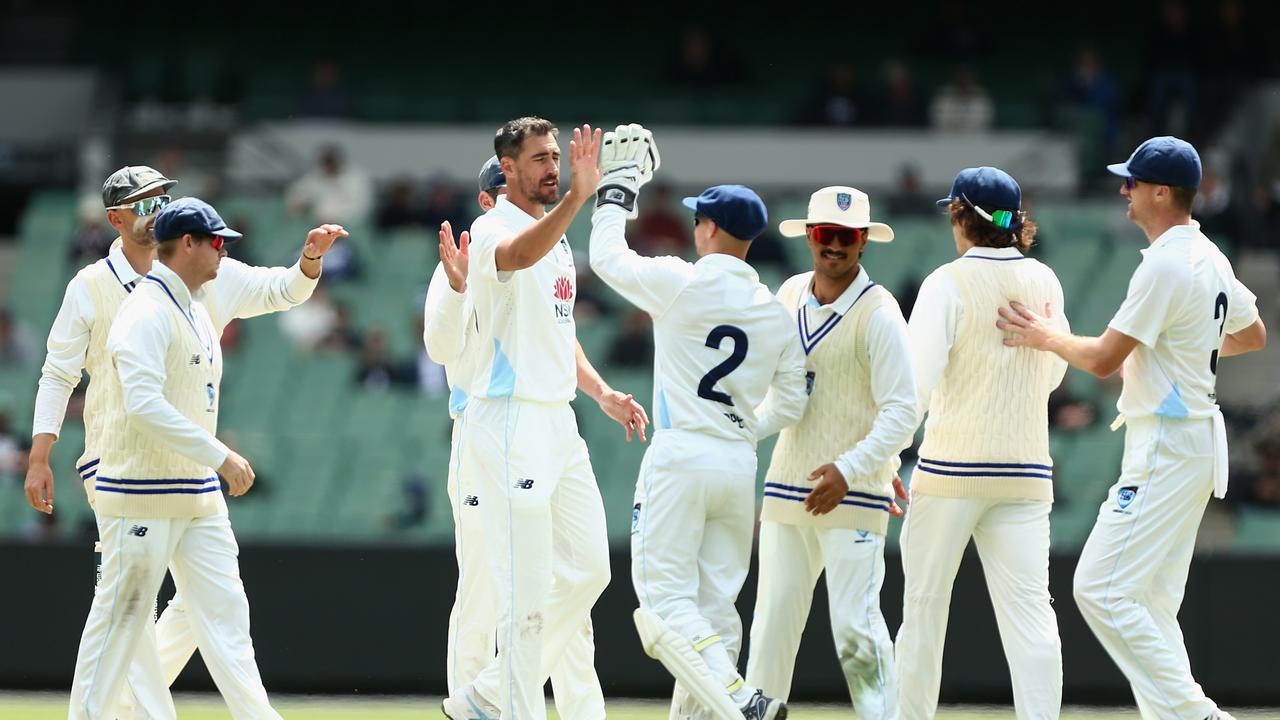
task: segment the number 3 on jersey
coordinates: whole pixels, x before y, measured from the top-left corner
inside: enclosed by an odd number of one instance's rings
[[[1219,334],[1220,342],[1225,328],[1225,323],[1227,318],[1228,300],[1226,293],[1220,292],[1215,299],[1214,316],[1214,320],[1221,320]],[[1219,350],[1216,349],[1212,351],[1210,361],[1210,369],[1212,373],[1216,375],[1216,369],[1219,357]]]
[[[705,346],[718,350],[726,338],[733,341],[732,351],[729,357],[711,369],[700,381],[697,393],[699,397],[731,406],[735,405],[732,397],[728,394],[715,389],[715,384],[735,370],[745,360],[748,348],[748,339],[746,334],[741,328],[730,325],[719,325],[712,329],[706,338]]]

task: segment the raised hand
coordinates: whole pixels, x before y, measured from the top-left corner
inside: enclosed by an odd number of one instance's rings
[[[333,224],[325,224],[309,231],[303,249],[303,255],[310,258],[321,257],[329,251],[336,240],[340,237],[346,237],[350,234],[341,225]]]
[[[641,187],[653,178],[654,171],[660,166],[660,157],[651,132],[637,124],[618,126],[603,137],[601,155],[602,176],[597,189],[597,207],[613,204],[622,207],[627,213],[627,217],[633,219],[638,216],[636,201]]]
[[[583,124],[582,128],[574,128],[573,138],[570,142],[569,152],[571,179],[571,191],[585,202],[591,196],[598,184],[601,176],[601,171],[598,163],[602,133],[600,129],[592,130],[591,126]]]
[[[452,289],[456,292],[461,293],[465,291],[468,273],[469,253],[469,231],[463,231],[456,245],[449,220],[441,224],[439,232],[439,249],[442,266]]]

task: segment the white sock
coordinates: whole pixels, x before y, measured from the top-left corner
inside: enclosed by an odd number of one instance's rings
[[[722,642],[717,641],[701,649],[699,653],[713,676],[726,690],[736,705],[741,707],[747,703],[754,693],[756,689],[747,686],[729,657]]]

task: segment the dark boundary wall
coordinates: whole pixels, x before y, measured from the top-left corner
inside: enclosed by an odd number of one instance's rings
[[[451,548],[387,548],[244,546],[241,555],[242,574],[250,597],[257,658],[268,689],[278,692],[443,694],[447,623],[457,573]],[[1280,694],[1273,644],[1280,640],[1280,558],[1196,558],[1181,616],[1194,672],[1210,697],[1227,705],[1278,705]],[[93,557],[83,545],[45,546],[0,544],[0,688],[57,689],[69,687],[78,641],[92,592]],[[966,557],[953,596],[942,691],[942,702],[1011,703],[1006,667],[977,557],[971,551]],[[594,611],[598,671],[607,696],[663,696],[671,683],[658,664],[643,655],[629,617],[636,603],[629,582],[628,552],[613,552],[614,579]],[[1056,556],[1051,562],[1051,583],[1064,649],[1065,703],[1132,703],[1127,684],[1091,635],[1074,606],[1070,590],[1075,557]],[[797,663],[793,699],[842,701],[847,698],[830,637],[825,589],[820,583]],[[899,558],[890,556],[882,602],[889,627],[895,632],[901,618],[901,576]],[[212,689],[212,683],[197,658],[178,681],[179,689]],[[748,629],[755,596],[754,568],[738,604]]]

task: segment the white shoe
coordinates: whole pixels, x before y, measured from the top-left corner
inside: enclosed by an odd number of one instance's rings
[[[442,703],[442,713],[451,720],[499,720],[500,711],[470,689],[470,686],[464,686],[455,690],[453,694],[445,698]]]

